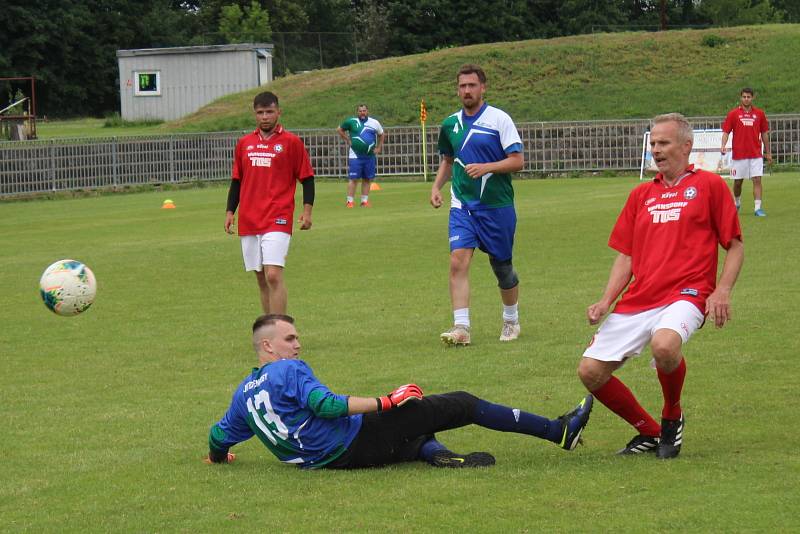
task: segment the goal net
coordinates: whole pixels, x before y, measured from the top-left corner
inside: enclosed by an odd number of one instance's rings
[[[694,140],[689,162],[698,168],[729,177],[731,161],[731,137],[729,137],[726,147],[726,152],[724,156],[719,152],[723,133],[721,129],[693,130]],[[658,171],[650,151],[650,132],[646,131],[643,137],[642,158],[640,173],[640,180],[644,178],[647,173],[657,173]]]

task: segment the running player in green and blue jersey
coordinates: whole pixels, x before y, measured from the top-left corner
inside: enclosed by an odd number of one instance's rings
[[[464,108],[445,119],[441,127],[438,145],[442,159],[432,188],[430,202],[435,209],[443,204],[441,189],[446,181],[452,178],[449,223],[450,261],[450,291],[454,317],[454,327],[441,334],[442,341],[449,345],[470,345],[469,290],[469,267],[476,247],[489,255],[491,267],[497,278],[503,305],[503,324],[500,341],[510,341],[518,338],[520,331],[518,308],[518,278],[512,263],[512,252],[516,221],[511,173],[521,170],[524,166],[523,145],[512,119],[503,111],[485,103],[486,75],[479,66],[467,64],[461,67],[457,75],[458,94]]]

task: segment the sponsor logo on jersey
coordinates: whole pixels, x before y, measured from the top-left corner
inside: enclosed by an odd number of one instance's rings
[[[699,295],[699,291],[697,289],[691,288],[682,288],[680,292],[681,295],[686,295],[695,296],[695,297]]]
[[[740,117],[740,120],[743,126],[749,127],[753,126],[755,122],[755,118],[751,117]]]
[[[279,218],[275,219],[275,224],[278,225],[286,225],[287,223],[287,219],[283,218]]]
[[[248,151],[253,149],[255,147],[252,145],[247,145],[246,150],[248,150]]]
[[[453,242],[458,240],[460,239],[460,235],[456,235],[449,238],[449,242]]]
[[[681,209],[688,205],[688,202],[678,201],[680,202],[672,202],[655,204],[648,207],[647,209],[652,218],[652,222],[656,224],[680,220]]]
[[[697,195],[697,190],[694,186],[690,186],[692,187],[688,187],[684,192],[683,195],[685,199],[690,200],[694,199]]]
[[[645,206],[649,206],[651,204],[656,201],[655,197],[651,197],[645,201]]]
[[[260,142],[257,146],[257,148],[262,149],[269,149],[269,145],[261,143]]]
[[[663,199],[668,198],[673,198],[677,196],[677,192],[668,192],[661,195],[662,200]]]

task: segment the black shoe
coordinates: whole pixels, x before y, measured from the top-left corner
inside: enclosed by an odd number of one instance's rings
[[[574,450],[581,441],[581,435],[589,419],[593,404],[593,395],[587,395],[578,405],[575,409],[557,418],[562,422],[562,437],[559,446],[566,450]]]
[[[656,452],[656,450],[659,444],[659,437],[654,437],[642,435],[638,435],[631,439],[625,447],[617,452],[618,455],[633,455]]]
[[[484,452],[475,452],[464,455],[460,455],[450,451],[444,450],[435,453],[429,463],[436,467],[460,468],[469,467],[487,467],[495,464],[495,459],[491,454]]]
[[[680,451],[682,442],[682,436],[684,425],[684,418],[682,414],[679,420],[662,419],[661,430],[661,436],[657,451],[657,458],[662,459],[669,459],[677,457]]]

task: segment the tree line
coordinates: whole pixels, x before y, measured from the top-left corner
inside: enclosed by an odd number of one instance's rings
[[[778,22],[800,22],[800,2],[789,0],[492,0],[467,3],[453,0],[106,0],[5,0],[0,6],[0,77],[37,76],[38,115],[61,116],[100,116],[118,110],[118,76],[116,50],[127,49],[249,42],[271,42],[276,44],[274,66],[278,76],[312,65],[325,67],[338,66],[356,61],[417,53],[463,45],[614,31],[724,26]],[[0,82],[0,110],[26,88],[22,83]]]

